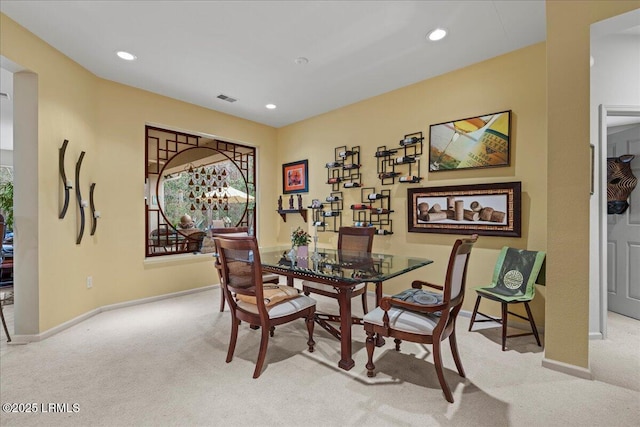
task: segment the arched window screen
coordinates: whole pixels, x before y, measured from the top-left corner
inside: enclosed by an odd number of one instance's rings
[[[195,135],[147,126],[146,131],[146,167],[145,174],[147,190],[146,211],[146,256],[198,252],[203,239],[213,228],[246,226],[253,230],[255,222],[255,148]]]

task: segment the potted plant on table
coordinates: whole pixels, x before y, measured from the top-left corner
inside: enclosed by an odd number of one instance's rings
[[[310,235],[304,230],[299,227],[291,234],[292,247],[297,251],[297,257],[304,257],[308,256],[308,246],[311,240]]]

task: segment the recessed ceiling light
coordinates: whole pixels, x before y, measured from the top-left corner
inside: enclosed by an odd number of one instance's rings
[[[299,57],[295,59],[294,62],[299,65],[305,65],[309,63],[309,59],[305,57]]]
[[[134,55],[128,52],[124,51],[118,51],[117,54],[117,56],[124,60],[131,61],[132,61],[138,58]]]
[[[437,41],[442,39],[447,35],[447,31],[441,28],[437,28],[428,33],[428,39],[432,41]]]
[[[265,107],[268,109],[275,109],[278,107],[274,104],[267,104]]]

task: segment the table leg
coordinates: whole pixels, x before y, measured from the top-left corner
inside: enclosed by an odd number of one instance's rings
[[[376,285],[375,293],[376,291],[376,307],[378,307],[382,298],[382,282],[376,282],[375,287]],[[375,346],[380,347],[384,346],[385,342],[384,338],[379,334],[376,334]]]
[[[340,315],[341,333],[341,359],[338,364],[339,367],[345,370],[350,370],[356,364],[352,358],[352,340],[351,327],[352,323],[351,319],[352,315],[351,310],[351,299],[352,289],[349,287],[340,287],[338,290],[338,298]]]

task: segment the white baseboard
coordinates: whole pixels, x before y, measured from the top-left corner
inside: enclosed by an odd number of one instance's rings
[[[584,379],[593,380],[593,376],[590,369],[584,368],[545,358],[543,358],[542,362],[542,366],[549,369],[553,370]]]
[[[603,340],[604,338],[602,333],[600,332],[589,332],[589,340]]]
[[[13,335],[10,345],[21,345],[41,341],[80,323],[94,316],[103,312],[149,303],[166,299],[187,295],[212,289],[220,285],[209,285],[204,287],[155,296],[102,306],[74,318],[70,320],[38,334],[28,335]]]

